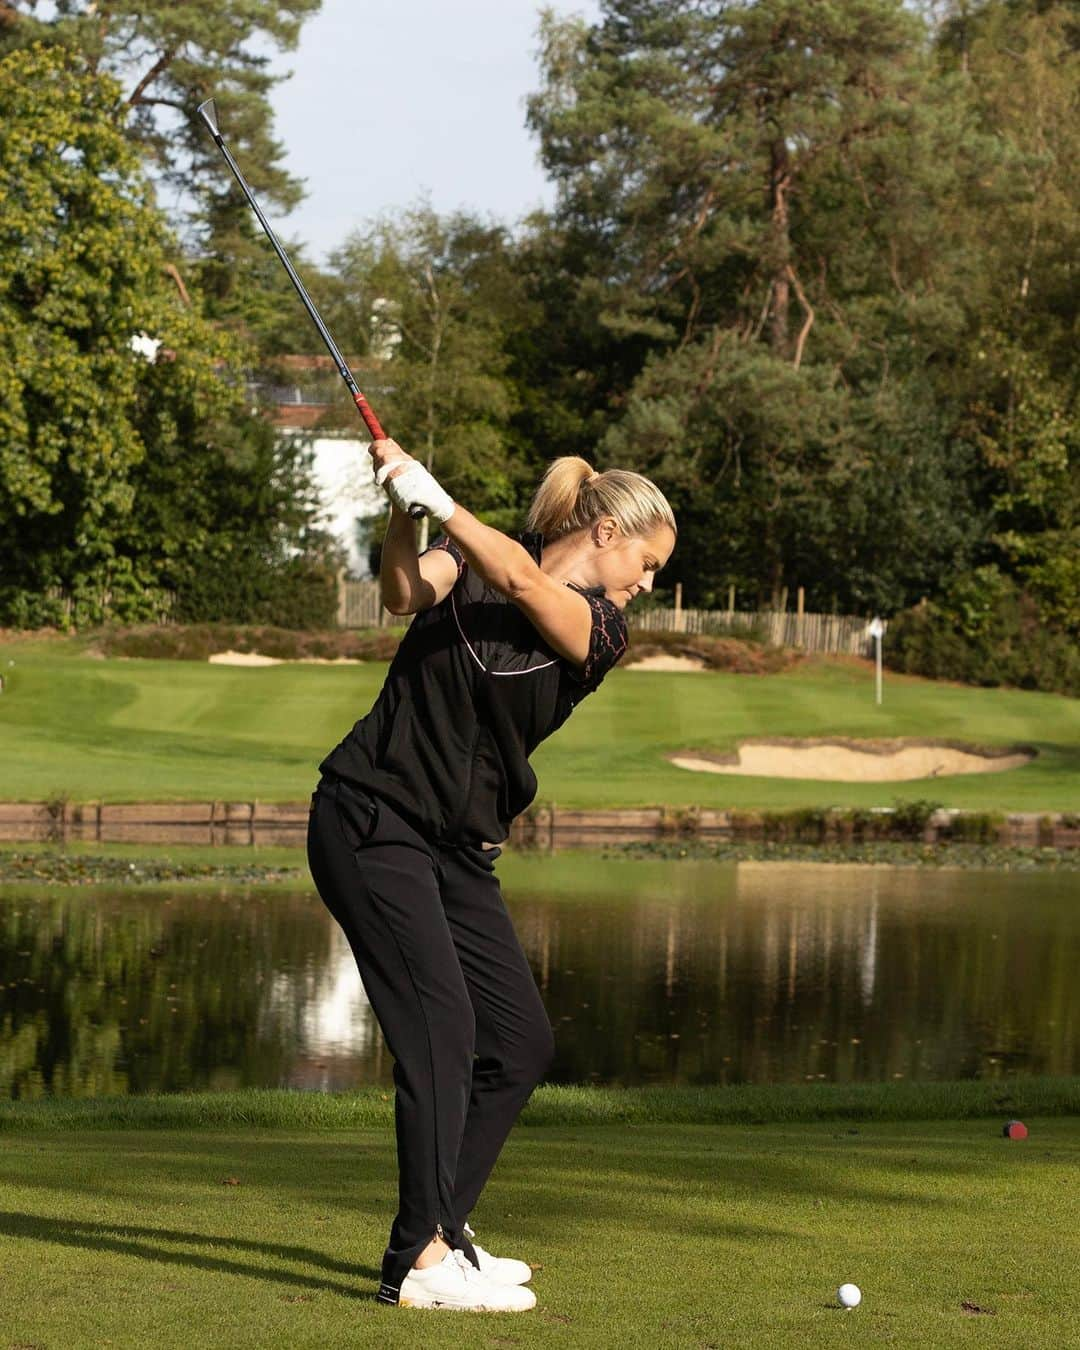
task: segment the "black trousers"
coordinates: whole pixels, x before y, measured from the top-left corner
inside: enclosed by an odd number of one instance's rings
[[[515,1120],[555,1054],[552,1029],[535,982],[508,915],[493,868],[499,848],[452,847],[427,840],[386,803],[337,779],[324,778],[312,798],[307,857],[318,892],[349,940],[369,1000],[394,1060],[395,1118],[399,1175],[399,1206],[382,1264],[379,1300],[396,1304],[401,1283],[425,1247],[438,1235],[479,1264],[463,1229]]]

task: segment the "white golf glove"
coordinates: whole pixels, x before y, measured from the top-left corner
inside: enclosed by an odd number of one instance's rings
[[[399,468],[402,460],[396,460],[385,464],[375,472],[376,483],[385,490],[391,501],[407,514],[416,504],[424,508],[424,512],[440,523],[448,519],[455,511],[455,503],[426,468],[418,460],[406,460],[404,469],[390,477],[392,471]]]

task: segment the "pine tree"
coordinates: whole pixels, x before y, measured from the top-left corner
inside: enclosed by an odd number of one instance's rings
[[[950,458],[950,420],[935,420],[937,442],[905,452],[895,434],[898,410],[924,386],[924,363],[964,331],[968,300],[960,289],[971,268],[941,233],[942,214],[982,173],[993,150],[974,126],[957,79],[936,71],[924,23],[895,0],[857,0],[844,4],[767,0],[732,5],[718,0],[608,0],[598,26],[548,18],[544,31],[546,88],[531,104],[531,118],[559,191],[557,225],[589,262],[581,288],[616,343],[636,343],[641,361],[630,383],[606,390],[608,422],[602,454],[653,474],[667,486],[682,512],[680,555],[691,559],[687,593],[704,600],[731,582],[765,596],[802,581],[819,604],[836,594],[852,606],[904,603],[908,585],[933,584],[972,548],[972,523],[953,512],[911,535],[920,512],[900,505],[913,492],[932,490],[946,508],[964,500],[959,457]],[[859,575],[850,560],[867,539],[864,502],[890,508],[876,526],[903,544],[875,576]],[[884,490],[900,469],[910,492],[898,496]],[[912,555],[919,563],[911,583],[902,576]]]

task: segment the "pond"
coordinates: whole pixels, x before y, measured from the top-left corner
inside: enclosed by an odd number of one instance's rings
[[[556,1032],[557,1056],[548,1082],[709,1084],[937,1080],[1080,1071],[1080,917],[1075,874],[953,871],[878,867],[624,860],[583,853],[537,857],[509,852],[498,863],[506,899]],[[391,1081],[392,1064],[343,938],[312,890],[296,888],[126,888],[0,887],[0,1093],[7,1097],[78,1096],[261,1086],[330,1090]]]

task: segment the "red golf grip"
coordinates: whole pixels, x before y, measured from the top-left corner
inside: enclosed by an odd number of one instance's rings
[[[374,441],[387,439],[386,434],[362,392],[358,390],[353,394],[355,404]],[[409,508],[408,515],[415,520],[422,518],[425,514],[424,508],[419,505],[414,505]]]
[[[362,392],[358,391],[354,395],[354,402],[373,439],[378,440],[387,439],[386,434]]]

